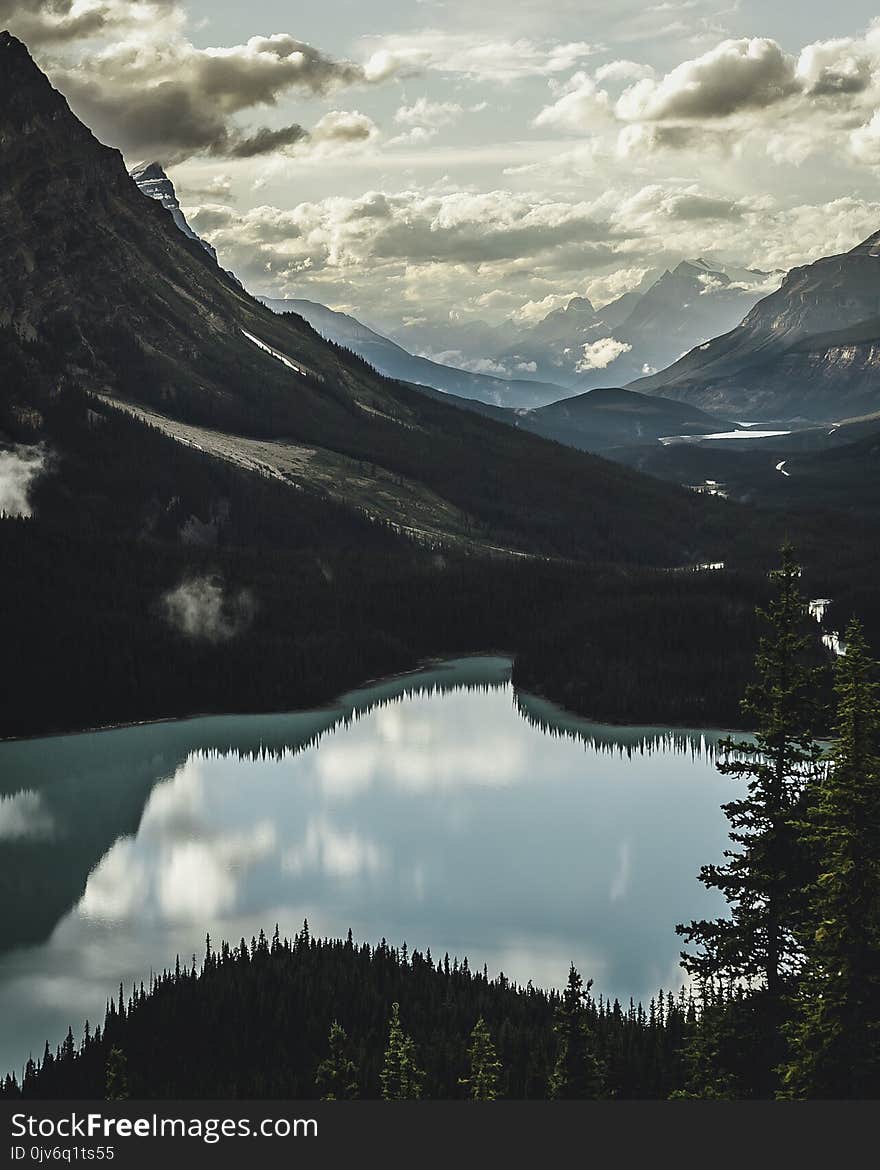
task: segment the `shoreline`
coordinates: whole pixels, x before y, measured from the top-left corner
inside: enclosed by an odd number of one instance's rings
[[[366,678],[337,693],[331,699],[308,706],[274,710],[249,711],[203,711],[138,720],[132,720],[43,732],[26,735],[0,737],[0,745],[78,736],[188,722],[201,719],[274,717],[332,710],[339,707],[345,697],[370,688],[392,684],[447,665],[454,662],[491,658],[509,660],[511,672],[515,663],[515,653],[501,648],[426,657],[409,669]],[[733,737],[752,735],[753,730],[743,727],[720,727],[710,724],[644,719],[638,722],[622,721],[578,712],[564,705],[539,688],[523,688],[522,692],[550,705],[571,719],[598,726],[623,729],[668,729],[672,731],[713,732]]]
[[[75,727],[23,735],[0,736],[0,745],[93,734],[173,723],[183,723],[199,719],[235,717],[253,718],[301,714],[307,712],[329,711],[338,706],[344,697],[367,688],[396,682],[455,661],[484,658],[499,658],[508,659],[512,668],[515,656],[510,650],[484,650],[424,658],[410,669],[367,678],[336,694],[331,699],[308,706],[274,710],[249,711],[208,711],[162,716],[140,720],[130,720],[84,727]]]

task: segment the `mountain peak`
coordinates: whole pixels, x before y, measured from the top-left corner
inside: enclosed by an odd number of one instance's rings
[[[587,312],[592,313],[595,311],[593,306],[588,298],[580,296],[575,296],[569,300],[565,308],[565,312]]]
[[[8,114],[32,105],[35,93],[39,91],[55,96],[56,101],[63,100],[37,65],[24,43],[5,29],[0,34],[0,51],[3,63],[0,69],[0,97],[4,114],[4,121],[8,121]]]
[[[154,161],[139,165],[130,172],[130,176],[143,194],[159,202],[171,215],[177,227],[184,235],[200,244],[215,262],[219,262],[214,248],[199,236],[190,226],[182,210],[173,184],[160,163]]]
[[[131,170],[131,177],[138,183],[152,181],[170,181],[163,167],[156,160],[148,163],[143,163]]]

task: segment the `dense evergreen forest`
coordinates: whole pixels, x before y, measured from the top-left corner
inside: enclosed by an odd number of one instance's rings
[[[816,741],[827,695],[797,563],[787,547],[764,611],[754,677],[743,704],[757,731],[754,739],[723,742],[717,767],[746,781],[745,794],[723,806],[730,823],[731,849],[701,870],[700,881],[723,892],[730,912],[720,919],[678,925],[693,991],[658,995],[647,1007],[597,998],[573,966],[562,993],[520,987],[459,962],[401,949],[311,938],[307,924],[292,941],[265,935],[214,951],[209,938],[201,969],[193,960],[110,1002],[103,1026],[67,1040],[27,1065],[22,1082],[8,1074],[2,1090],[7,1097],[172,1097],[475,1098],[880,1098],[880,680],[860,623],[853,618],[846,631],[846,653],[835,663],[831,746]]]

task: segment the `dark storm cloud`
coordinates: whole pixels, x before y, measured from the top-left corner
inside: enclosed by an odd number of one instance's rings
[[[244,136],[236,140],[234,136],[230,136],[229,141],[221,148],[212,152],[221,153],[233,158],[250,158],[280,151],[309,137],[308,133],[299,123],[276,129],[264,128],[249,136]]]

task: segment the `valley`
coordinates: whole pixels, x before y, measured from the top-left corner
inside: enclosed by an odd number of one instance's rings
[[[395,155],[491,108],[420,100],[391,114],[396,138],[341,100],[345,87],[422,86],[446,76],[428,50],[340,62],[280,33],[224,50],[169,41],[184,86],[204,86],[201,105],[147,76],[133,121],[144,155],[106,145],[88,126],[111,54],[64,67],[68,28],[80,8],[50,4],[33,53],[14,32],[0,32],[0,726],[0,1073],[0,1099],[185,1098],[759,1099],[880,1094],[874,952],[880,945],[880,670],[871,653],[880,643],[880,231],[851,246],[859,219],[843,199],[824,255],[784,271],[769,227],[765,259],[727,260],[724,223],[782,222],[768,202],[706,198],[690,187],[570,203],[521,191],[527,167],[504,196],[401,168],[414,190],[347,195],[347,162]],[[620,58],[589,75],[553,63],[539,82],[555,103],[529,115],[529,134],[592,107],[625,122],[614,149],[589,156],[600,169],[641,143],[646,155],[684,149],[691,112],[666,127],[656,105],[677,78]],[[275,125],[278,98],[298,86],[318,110],[312,124]],[[271,208],[284,175],[291,186],[339,179],[339,193]],[[521,40],[491,50],[527,59],[492,80],[513,90],[535,67]],[[820,98],[859,92],[862,68],[815,84]],[[581,186],[579,151],[554,159],[562,192]],[[719,123],[760,104],[722,90]],[[140,70],[150,35],[141,24],[125,68]],[[579,41],[552,50],[552,63],[600,52]],[[352,301],[371,276],[388,284],[361,306]],[[273,125],[244,128],[253,107],[271,109]],[[488,245],[472,227],[477,208],[495,233]],[[772,87],[772,102],[794,100],[793,80]],[[746,77],[770,41],[749,45]],[[460,75],[483,85],[484,58]],[[457,306],[455,284],[481,290]]]

